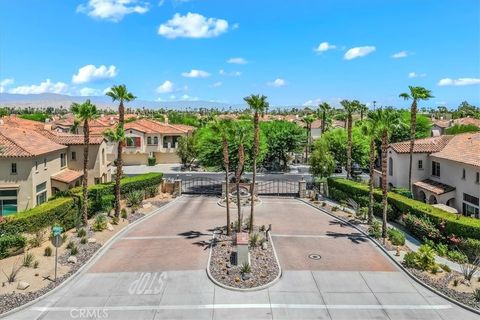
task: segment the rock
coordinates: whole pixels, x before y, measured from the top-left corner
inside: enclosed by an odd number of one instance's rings
[[[111,225],[113,224],[107,223],[107,228],[106,226],[107,230],[112,231],[114,230],[114,227]]]
[[[88,238],[87,242],[90,243],[95,243],[96,241],[96,239],[94,238]]]
[[[148,202],[143,204],[143,208],[148,209],[146,208],[151,208],[152,207],[152,203]]]
[[[68,263],[76,264],[77,262],[77,257],[76,257],[72,255],[73,256],[70,256],[67,260]]]
[[[263,250],[267,250],[268,249],[268,245],[267,242],[263,242],[262,244],[262,248]]]
[[[242,280],[243,280],[245,281],[250,279],[251,277],[252,276],[248,273],[244,273],[243,275],[242,273]]]
[[[17,286],[17,289],[22,290],[23,290],[27,289],[30,285],[30,284],[24,281],[20,281]]]

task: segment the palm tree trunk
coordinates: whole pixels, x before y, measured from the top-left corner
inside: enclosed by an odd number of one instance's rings
[[[347,122],[347,171],[347,179],[351,178],[352,158],[352,115],[348,113]]]
[[[322,135],[324,133],[326,128],[325,129],[326,121],[326,113],[327,112],[323,111],[322,118],[322,125],[321,123],[322,127],[321,131]]]
[[[385,240],[387,236],[387,219],[388,197],[388,193],[387,170],[387,159],[388,137],[388,133],[385,129],[382,135],[382,143],[381,147],[382,157],[382,203],[383,207],[382,224],[382,238]]]
[[[88,222],[88,157],[89,149],[88,151],[89,143],[89,127],[88,120],[85,120],[83,129],[84,133],[84,153],[83,174],[82,185],[83,197],[82,216],[84,225],[86,226]]]
[[[224,158],[225,176],[225,186],[226,192],[225,190],[226,198],[226,203],[227,225],[227,235],[231,235],[230,216],[230,207],[229,194],[230,190],[229,179],[229,162],[228,147],[228,143],[225,137],[223,139],[223,154]]]
[[[307,137],[306,154],[305,161],[308,165],[308,159],[310,143],[311,129],[309,124],[307,124]]]
[[[409,170],[408,187],[411,192],[412,189],[412,173],[413,157],[413,153],[415,141],[416,129],[416,120],[417,106],[416,99],[414,99],[412,103],[411,110],[411,127],[410,140],[409,161]]]
[[[237,196],[236,194],[237,202],[237,224],[236,229],[237,227],[237,232],[241,232],[242,219],[241,214],[240,192],[240,178],[238,177],[237,176],[235,180],[236,184],[236,190]]]
[[[236,177],[236,183],[237,199],[238,221],[237,231],[241,233],[242,222],[243,224],[243,218],[241,210],[240,195],[240,182],[243,170],[244,162],[244,147],[242,143],[241,143],[238,148],[238,165]]]
[[[368,217],[368,224],[372,224],[373,220],[373,212],[374,198],[373,193],[374,177],[374,173],[375,151],[375,140],[372,136],[372,138],[370,138],[369,163],[369,196]]]
[[[259,149],[259,116],[256,110],[254,117],[254,138],[253,163],[252,182],[250,187],[251,205],[250,216],[249,227],[249,231],[253,233],[254,217],[254,207],[255,203],[254,202],[255,194],[256,172],[257,160]]]
[[[115,181],[115,189],[114,187],[115,195],[115,217],[120,218],[121,203],[120,205],[121,192],[120,183],[122,175],[122,171],[123,161],[122,159],[123,155],[123,141],[119,141],[117,148],[116,172]],[[124,115],[125,111],[122,99],[119,105],[119,126],[124,127]]]

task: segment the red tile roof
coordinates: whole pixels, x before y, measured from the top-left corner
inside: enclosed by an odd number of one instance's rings
[[[414,148],[413,153],[431,153],[441,151],[453,137],[453,136],[444,135],[444,136],[435,137],[420,139],[415,140]],[[400,153],[409,153],[410,147],[410,141],[402,141],[404,142],[393,143],[389,145],[395,152]]]
[[[148,133],[171,134],[184,134],[193,131],[194,127],[184,125],[168,124],[161,122],[149,119],[140,119],[135,121],[131,122],[125,124],[125,129],[133,129],[141,132]]]
[[[450,192],[456,189],[455,188],[455,187],[444,184],[430,179],[423,179],[425,180],[415,182],[414,185],[418,187],[431,192],[435,194],[439,195]]]
[[[84,136],[80,134],[75,134],[63,133],[50,130],[39,130],[38,132],[48,138],[57,143],[65,145],[84,145]],[[90,136],[89,143],[93,145],[97,145],[101,144],[105,139],[101,136]]]
[[[69,169],[65,169],[56,174],[51,176],[51,179],[65,183],[69,183],[74,181],[83,176],[83,172]]]
[[[445,147],[431,155],[438,158],[455,161],[480,167],[480,133],[466,133],[464,134],[460,134],[453,136]]]
[[[473,125],[479,127],[480,127],[480,119],[473,118],[469,117],[463,117],[465,118],[461,118],[450,120],[433,120],[433,123],[437,126],[443,128],[448,128],[454,125]]]

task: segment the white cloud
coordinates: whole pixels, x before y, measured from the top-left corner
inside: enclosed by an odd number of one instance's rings
[[[227,60],[227,63],[234,64],[247,64],[248,62],[247,60],[241,57],[237,57],[233,58],[229,58],[231,59]]]
[[[158,34],[171,39],[179,37],[192,38],[209,38],[218,36],[228,30],[228,23],[225,19],[207,18],[199,14],[190,12],[183,16],[177,13],[169,20],[165,23],[160,25],[158,29]]]
[[[79,90],[80,97],[81,96],[98,96],[102,95],[102,90],[93,88],[85,87]],[[110,89],[109,87],[108,89]]]
[[[108,68],[104,65],[99,66],[98,68],[94,65],[89,64],[79,69],[77,74],[73,75],[72,79],[72,83],[79,84],[91,82],[108,79],[115,77],[118,73],[118,71],[114,65],[110,65]]]
[[[197,101],[200,99],[197,97],[192,97],[186,94],[182,95],[180,98],[180,100],[187,101]]]
[[[284,79],[278,78],[274,80],[274,81],[266,83],[270,86],[275,87],[282,87],[286,85],[286,81]]]
[[[394,53],[391,57],[396,59],[400,58],[404,58],[410,56],[411,54],[410,52],[406,51],[399,51],[401,52]]]
[[[409,78],[413,78],[424,77],[427,75],[425,73],[421,73],[419,74],[415,72],[409,72],[408,75]]]
[[[147,12],[149,9],[149,4],[146,2],[142,2],[135,0],[89,0],[88,3],[79,5],[77,8],[77,12],[85,13],[94,18],[108,20],[114,22],[118,22],[123,19],[126,15],[134,13],[142,14]]]
[[[202,70],[192,69],[192,70],[188,72],[184,72],[181,74],[183,77],[194,78],[200,78],[209,77],[210,75],[211,74],[207,72]]]
[[[233,30],[238,29],[240,25],[238,24],[240,23],[234,23],[232,27]]]
[[[0,81],[0,93],[1,93],[5,92],[5,88],[9,86],[14,83],[14,79],[12,78],[7,78]]]
[[[220,75],[225,76],[235,76],[233,77],[240,76],[241,74],[241,72],[237,71],[227,72],[223,69],[220,69],[219,72]]]
[[[50,79],[46,79],[46,80],[38,85],[32,85],[20,86],[13,88],[9,90],[10,93],[19,94],[31,94],[50,93],[65,94],[69,92],[69,87],[66,83],[60,82],[53,83]]]
[[[174,83],[169,80],[165,80],[164,83],[157,87],[156,90],[157,93],[169,93],[174,92]]]
[[[219,81],[214,83],[210,86],[213,88],[216,88],[222,86],[223,84],[223,83]]]
[[[317,106],[322,102],[324,101],[319,98],[315,98],[317,99],[312,99],[308,100],[301,105],[303,106]]]
[[[313,50],[319,53],[322,53],[336,48],[336,45],[329,44],[328,42],[323,42],[319,44],[317,48],[316,48]]]
[[[475,85],[480,84],[480,78],[462,78],[454,79],[448,78],[444,78],[440,80],[439,79],[438,85],[441,86],[460,86]]]
[[[349,60],[355,59],[356,58],[365,56],[375,51],[377,47],[373,46],[363,46],[361,47],[356,47],[349,49],[346,53],[345,52],[344,59]]]

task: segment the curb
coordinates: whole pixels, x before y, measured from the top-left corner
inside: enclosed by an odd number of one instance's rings
[[[404,266],[391,256],[389,252],[375,239],[371,237],[365,232],[353,224],[346,220],[342,218],[336,216],[327,211],[316,206],[303,199],[298,198],[298,200],[344,223],[355,229],[363,234],[379,248],[394,264],[416,282],[439,296],[452,303],[466,310],[476,314],[480,315],[480,310],[475,309],[456,300],[448,296],[427,284],[419,279],[405,268]]]
[[[212,251],[212,247],[213,241],[209,244],[209,250],[210,248],[206,271],[209,279],[216,285],[222,288],[233,291],[240,292],[251,292],[263,290],[268,288],[277,283],[280,279],[282,275],[282,270],[270,233],[269,234],[269,240],[272,246],[273,251],[279,270],[277,277],[270,282],[261,286],[256,287],[252,288],[238,288],[229,286],[221,283],[215,279],[212,275],[210,271],[210,266]],[[215,232],[212,233],[212,240],[216,239],[215,238]]]
[[[44,299],[58,291],[78,277],[89,267],[95,262],[104,254],[106,250],[110,248],[114,241],[141,222],[145,221],[159,213],[160,213],[175,203],[177,200],[182,198],[184,196],[179,196],[165,205],[157,209],[153,212],[139,219],[128,225],[123,229],[108,240],[74,273],[64,281],[54,288],[43,295],[40,296],[35,299],[2,314],[0,314],[0,318],[4,318],[19,312]],[[36,319],[42,315],[40,314]]]

